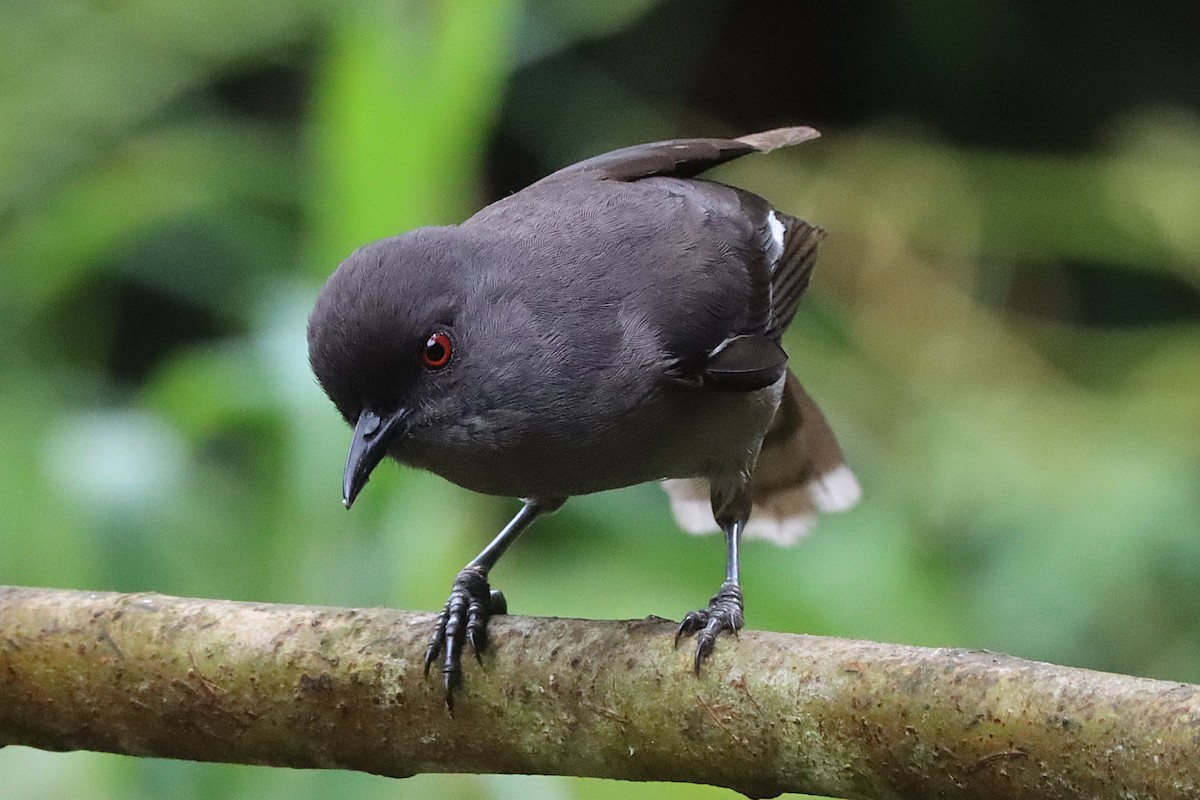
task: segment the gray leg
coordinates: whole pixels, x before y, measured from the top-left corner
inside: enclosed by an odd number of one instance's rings
[[[464,640],[469,643],[478,662],[487,643],[487,623],[490,616],[507,613],[504,594],[489,587],[488,574],[507,548],[540,516],[558,509],[566,500],[530,499],[483,551],[456,575],[450,595],[435,626],[435,630],[425,654],[425,674],[444,649],[443,676],[447,708],[453,709],[453,690],[461,684],[461,659]]]
[[[744,624],[744,602],[740,584],[739,546],[741,537],[750,514],[752,502],[748,482],[727,495],[720,493],[714,488],[712,499],[715,519],[725,536],[727,554],[725,580],[717,594],[712,597],[706,609],[689,612],[680,623],[675,640],[677,646],[682,637],[696,632],[696,647],[694,659],[694,670],[698,675],[703,660],[713,651],[717,637],[722,631],[729,630],[736,636]]]

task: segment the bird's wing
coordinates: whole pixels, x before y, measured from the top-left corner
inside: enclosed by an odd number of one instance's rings
[[[788,359],[779,341],[809,280],[820,230],[774,210],[766,200],[749,192],[694,177],[711,168],[747,154],[796,145],[820,136],[816,129],[792,126],[731,139],[707,138],[673,140],[637,145],[602,154],[561,169],[506,200],[487,207],[468,222],[478,225],[501,225],[510,232],[522,226],[533,236],[542,235],[546,209],[554,209],[554,229],[571,228],[577,232],[595,227],[595,221],[572,213],[602,196],[622,199],[607,210],[622,209],[625,216],[615,220],[611,212],[606,223],[633,232],[644,224],[648,211],[656,209],[676,226],[646,245],[647,273],[658,264],[681,258],[688,260],[688,275],[706,275],[674,286],[676,304],[661,303],[661,312],[669,317],[656,326],[673,364],[668,377],[674,382],[747,392],[771,385],[785,374]],[[679,316],[678,307],[694,309],[695,313]],[[744,271],[728,269],[735,263]],[[540,195],[542,206],[532,203]]]
[[[733,391],[753,391],[774,384],[786,372],[787,356],[779,342],[761,334],[744,334],[727,339],[720,348],[707,356],[701,374],[701,382],[705,385]]]
[[[715,166],[753,152],[764,152],[801,143],[820,136],[817,130],[804,126],[777,129],[733,139],[682,139],[638,145],[603,154],[565,168],[545,179],[592,177],[602,180],[631,182],[649,179],[676,179],[674,191],[682,190],[711,215],[740,218],[750,240],[744,254],[750,285],[749,304],[741,325],[703,358],[681,356],[682,380],[734,391],[751,391],[771,385],[785,373],[788,359],[780,344],[781,334],[793,318],[800,299],[809,283],[822,230],[793,217],[774,211],[766,201],[753,193],[711,182],[687,180]]]
[[[604,180],[632,181],[653,176],[692,177],[720,164],[754,152],[767,152],[779,148],[795,145],[819,137],[819,132],[810,127],[801,126],[777,129],[732,139],[704,138],[671,140],[631,146],[593,157],[566,167],[543,179],[548,181],[589,171]]]
[[[710,221],[720,220],[720,235],[739,242],[735,256],[745,269],[749,284],[740,321],[715,348],[680,359],[683,380],[735,391],[752,391],[773,384],[785,373],[788,359],[780,344],[782,334],[793,318],[815,266],[817,245],[825,232],[808,223],[773,209],[767,201],[751,192],[708,181],[650,177],[649,184],[659,180],[690,199]],[[682,343],[685,347],[699,341],[692,338]]]

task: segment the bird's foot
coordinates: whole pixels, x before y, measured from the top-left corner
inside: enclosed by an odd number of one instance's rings
[[[710,601],[706,609],[690,612],[684,617],[677,630],[675,640],[676,647],[684,636],[696,633],[696,646],[694,660],[694,671],[698,676],[702,662],[714,649],[717,636],[723,631],[728,630],[736,636],[744,624],[744,604],[742,592],[737,584],[726,582]]]
[[[466,567],[455,577],[450,595],[439,617],[425,655],[424,669],[427,677],[431,666],[444,651],[442,671],[447,709],[453,710],[453,692],[462,682],[461,662],[464,640],[469,643],[477,660],[481,663],[481,655],[487,644],[487,623],[491,616],[507,613],[506,600],[500,591],[491,589],[487,579],[487,572],[477,567]]]

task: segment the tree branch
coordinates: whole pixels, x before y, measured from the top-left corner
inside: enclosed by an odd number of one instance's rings
[[[0,587],[0,742],[57,750],[83,749],[197,760],[360,770],[394,777],[426,772],[540,773],[715,784],[761,798],[786,791],[854,798],[1194,798],[1200,795],[1200,687],[1027,662],[989,652],[923,648],[760,632],[722,641],[699,679],[690,672],[691,649],[672,647],[673,623],[657,619],[618,622],[516,617],[496,618],[482,667],[470,665],[452,717],[444,707],[438,681],[422,675],[422,654],[434,619],[430,614],[256,604],[182,598]]]

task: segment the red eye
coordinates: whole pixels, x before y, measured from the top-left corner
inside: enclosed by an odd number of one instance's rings
[[[444,332],[439,331],[430,335],[423,347],[420,357],[420,361],[425,368],[433,370],[445,367],[451,359],[453,348],[449,335]]]

